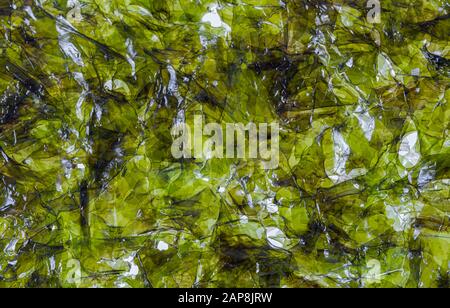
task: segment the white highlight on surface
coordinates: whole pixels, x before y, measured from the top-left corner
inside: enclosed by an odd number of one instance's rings
[[[349,146],[345,141],[341,133],[337,130],[333,130],[334,151],[335,153],[335,166],[333,174],[330,178],[336,183],[340,183],[347,180],[348,178],[346,169],[346,165],[351,153],[351,150]]]
[[[116,91],[122,89],[125,94],[129,94],[130,92],[130,90],[127,84],[127,83],[122,80],[118,79],[113,79],[115,80],[109,80],[104,84],[104,88],[109,91]]]
[[[82,107],[83,104],[89,92],[89,86],[85,79],[83,74],[78,72],[74,72],[73,75],[75,80],[83,89],[81,94],[77,102],[76,107],[76,113],[77,117],[79,120],[83,120]]]
[[[417,131],[409,133],[405,135],[401,142],[399,152],[399,158],[402,165],[406,168],[412,168],[416,166],[420,161],[421,157],[419,140],[419,136]]]
[[[178,91],[177,75],[175,70],[172,65],[168,65],[167,68],[168,71],[170,76],[170,82],[169,80],[168,90],[173,94],[177,93]]]
[[[273,248],[278,248],[282,249],[283,248],[286,241],[286,237],[284,233],[279,229],[274,227],[271,227],[267,228],[267,239],[271,246],[275,247]]]
[[[402,232],[406,231],[412,227],[412,223],[414,218],[420,214],[424,207],[422,203],[415,204],[409,201],[410,202],[405,202],[398,206],[393,205],[385,204],[387,217],[394,221],[393,227],[396,232]]]
[[[247,224],[249,222],[249,218],[247,216],[243,215],[240,217],[240,223],[243,224]]]
[[[419,187],[422,187],[435,180],[436,174],[436,166],[434,165],[432,166],[425,166],[420,170],[418,179],[418,183]]]
[[[176,97],[179,104],[180,105],[182,104],[183,100],[179,92],[179,88],[177,78],[177,74],[173,66],[172,65],[168,65],[167,67],[168,73],[169,71],[170,78],[168,86],[169,95],[170,94]]]
[[[133,41],[129,38],[128,37],[125,43],[125,44],[127,48],[127,54],[126,59],[127,57],[127,62],[130,64],[132,72],[132,77],[135,77],[136,75],[136,64],[134,60],[136,58],[137,54],[137,53],[134,48]]]
[[[16,246],[19,241],[19,239],[15,238],[14,239],[13,238],[5,248],[4,251],[6,253],[14,253],[16,248]]]
[[[85,66],[80,52],[73,43],[70,42],[71,34],[69,30],[71,29],[75,29],[63,16],[59,16],[56,23],[56,27],[58,34],[58,39],[60,47],[65,55],[70,58],[71,58],[74,63],[80,66]]]
[[[416,68],[411,71],[411,75],[414,76],[419,77],[421,72],[420,69],[421,68]]]
[[[353,56],[346,64],[347,67],[352,68],[354,64],[354,61]]]
[[[206,13],[203,17],[201,21],[204,23],[210,23],[211,26],[215,28],[223,28],[227,33],[231,32],[231,28],[227,23],[223,22],[218,12],[219,6],[220,5],[214,4],[209,8],[209,13]]]
[[[447,147],[445,148],[450,147],[450,138],[448,137],[447,136],[447,140],[444,142],[443,147]]]
[[[10,207],[11,206],[15,205],[16,201],[13,199],[13,195],[10,189],[7,189],[7,192],[6,197],[4,201],[0,207],[0,211],[1,211]]]
[[[25,6],[24,9],[25,13],[26,11],[27,13],[32,19],[36,21],[37,19],[34,14],[31,7],[29,6]]]
[[[390,59],[386,54],[383,53],[379,54],[377,63],[379,76],[377,76],[378,79],[380,75],[381,76],[385,78],[389,78],[389,76],[394,77],[396,77],[396,73],[394,69],[394,65]]]
[[[274,199],[272,198],[261,201],[260,205],[261,204],[270,214],[274,214],[278,213],[279,209],[279,207],[274,203]]]
[[[50,270],[53,271],[56,269],[56,264],[55,257],[53,256],[49,259],[50,263]]]
[[[68,8],[72,8],[80,5],[80,4],[78,0],[68,0],[67,2],[67,6]]]
[[[157,246],[157,249],[160,251],[167,251],[169,249],[169,245],[165,242],[164,241],[160,241]]]
[[[133,253],[132,255],[127,258],[122,259],[130,265],[130,269],[129,272],[125,273],[124,274],[125,277],[136,277],[139,273],[139,268],[135,263],[134,261],[136,257],[136,253]]]
[[[371,141],[373,134],[375,130],[376,124],[375,120],[366,109],[361,106],[358,106],[356,110],[355,109],[356,116],[359,122],[361,128],[364,132],[365,136],[368,141]]]

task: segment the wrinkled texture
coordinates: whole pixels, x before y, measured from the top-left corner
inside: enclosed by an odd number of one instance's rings
[[[450,3],[446,0],[382,0],[382,23],[368,24],[366,1],[258,0],[107,0],[0,0],[0,98],[0,287],[449,287],[450,107]],[[253,159],[175,160],[170,153],[172,138],[170,128],[179,121],[192,121],[194,114],[203,114],[208,122],[280,122],[280,168],[264,172]]]

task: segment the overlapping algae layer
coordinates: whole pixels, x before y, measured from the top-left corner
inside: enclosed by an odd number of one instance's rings
[[[366,1],[248,0],[221,1],[155,0],[37,0],[1,1],[0,120],[0,287],[449,287],[450,86],[449,1],[430,0],[382,0],[381,24],[369,24],[367,18]],[[172,138],[170,128],[179,120],[191,121],[194,114],[204,114],[206,122],[281,123],[280,168],[264,171],[255,160],[173,159],[170,153]]]

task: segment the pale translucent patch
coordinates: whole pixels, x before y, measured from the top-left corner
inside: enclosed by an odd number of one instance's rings
[[[131,73],[132,77],[135,77],[136,73],[136,65],[135,61],[131,57],[127,55],[127,57],[126,55],[127,61],[130,65],[131,69]]]
[[[81,54],[74,44],[71,43],[66,40],[60,40],[60,46],[63,51],[65,55],[71,58],[73,62],[80,66],[84,66],[84,63],[82,59]]]
[[[420,76],[421,70],[420,72],[420,68],[416,68],[412,70],[411,73],[412,76],[416,76],[416,77]]]
[[[193,284],[197,284],[201,281],[203,273],[203,266],[200,259],[199,261],[198,259],[198,265],[197,270],[195,283]]]
[[[116,80],[109,80],[104,84],[104,88],[109,91],[112,91],[123,90],[121,91],[125,93],[123,94],[130,94],[130,90],[127,84],[127,83],[122,80],[118,79],[114,79]]]
[[[376,123],[374,118],[371,116],[369,112],[359,105],[355,111],[356,115],[356,116],[359,122],[360,126],[363,131],[365,136],[368,141],[371,141],[374,132],[376,127]]]
[[[10,207],[14,205],[15,205],[16,201],[13,198],[13,197],[12,193],[10,189],[7,189],[7,193],[4,201],[3,202],[2,206],[0,207],[0,211],[1,211]]]
[[[395,77],[396,73],[394,69],[394,66],[392,62],[386,54],[382,53],[378,55],[378,63],[377,61],[378,68],[378,72],[382,77],[387,78],[390,76]]]
[[[394,220],[394,224],[393,226],[395,231],[397,232],[401,232],[406,231],[406,228],[410,222],[411,216],[408,212],[405,212],[400,209],[397,209],[393,207],[388,205],[387,207],[386,205],[386,212],[389,219],[393,219]]]
[[[128,55],[129,54],[132,58],[133,56],[133,58],[137,56],[137,52],[135,51],[133,41],[129,38],[128,37],[125,43],[127,48]]]
[[[68,0],[67,2],[67,6],[68,8],[72,8],[80,5],[80,4],[78,0]]]
[[[340,16],[341,21],[345,27],[349,27],[349,28],[353,26],[354,24],[354,23],[348,14],[341,14]]]
[[[82,94],[84,93],[82,93],[79,98],[76,105],[76,115],[79,120],[83,120],[82,107],[86,97],[87,96]]]
[[[137,52],[135,51],[133,43],[131,39],[127,38],[126,42],[125,43],[127,50],[128,53],[126,57],[127,58],[127,62],[130,64],[132,72],[132,77],[135,77],[136,73],[136,64],[134,60],[137,55]]]
[[[282,249],[284,247],[286,240],[287,240],[285,235],[280,229],[273,227],[268,227],[266,233],[267,231],[267,239],[271,246]]]
[[[346,64],[347,67],[352,68],[354,64],[354,60],[352,57]]]
[[[84,66],[84,62],[82,58],[81,53],[74,44],[70,42],[71,34],[69,30],[75,28],[66,19],[61,16],[57,18],[56,28],[58,33],[58,39],[60,47],[65,55],[70,58],[71,58],[74,63],[80,66]]]
[[[12,239],[6,247],[5,246],[4,252],[8,254],[14,253],[16,249],[16,246],[19,241],[19,239]]]
[[[143,16],[149,17],[153,17],[150,11],[143,7],[136,5],[127,5],[127,9],[129,12],[136,13]]]
[[[364,278],[364,281],[369,285],[380,283],[382,275],[381,274],[381,262],[375,259],[372,259],[367,262],[366,268],[369,269],[367,273]]]
[[[205,36],[201,35],[199,36],[200,38],[200,44],[206,49],[208,46],[209,42],[207,38]]]
[[[176,73],[175,68],[174,70],[173,66],[169,65],[167,68],[168,71],[170,76],[170,80],[169,82],[168,89],[171,93],[175,93],[178,92],[177,74]]]
[[[62,190],[62,181],[60,177],[58,177],[56,183],[56,191],[61,192],[62,192],[63,188]]]
[[[55,258],[53,255],[49,260],[50,262],[50,270],[53,271],[56,269],[56,265]]]
[[[414,232],[414,240],[417,240],[420,235],[421,235],[421,230],[419,229],[415,229]]]
[[[396,232],[403,232],[409,230],[412,224],[414,218],[421,212],[424,207],[422,203],[415,204],[409,201],[410,202],[403,202],[402,205],[396,206],[390,205],[386,203],[385,204],[386,213],[388,218],[394,221],[393,227]]]
[[[247,216],[243,215],[240,217],[240,223],[243,224],[248,224],[249,220],[249,218]]]
[[[279,212],[279,208],[275,203],[274,205],[274,200],[272,197],[271,199],[267,199],[260,202],[261,206],[262,206],[271,214],[275,214]]]
[[[81,6],[78,2],[74,4],[72,8],[67,14],[67,20],[72,21],[70,22],[78,23],[84,20],[81,12]]]
[[[212,27],[217,28],[222,28],[228,33],[232,32],[231,31],[231,27],[227,24],[223,22],[218,12],[219,7],[217,4],[213,4],[209,9],[209,12],[207,13],[203,16],[201,21],[204,23],[209,23]]]
[[[66,179],[70,179],[71,178],[73,169],[71,161],[70,161],[66,159],[62,159],[61,162],[62,168],[64,172],[64,175]]]
[[[335,156],[334,160],[335,162],[335,166],[333,171],[333,175],[330,177],[335,183],[339,183],[347,180],[348,178],[346,169],[346,165],[351,153],[351,150],[348,144],[346,143],[344,138],[340,132],[336,130],[333,130],[333,134],[334,148]]]
[[[25,5],[24,10],[32,19],[36,21],[37,19],[34,14],[31,7],[30,6],[26,6]]]
[[[259,227],[256,231],[256,234],[258,239],[262,239],[264,236],[266,231],[265,230],[262,226],[260,229]]]
[[[2,156],[6,162],[9,162],[9,158],[5,152],[0,148],[0,151]]]
[[[445,133],[446,137],[447,136],[444,142],[443,143],[443,147],[448,148],[446,147],[450,147],[450,131],[448,130],[446,130]]]
[[[205,14],[202,18],[202,23],[209,24],[214,28],[218,29],[222,29],[223,33],[220,35],[225,35],[226,38],[230,34],[232,30],[229,25],[222,21],[221,17],[218,12],[221,8],[218,4],[214,4],[209,7],[209,12]],[[202,25],[199,30],[200,30],[199,36],[200,40],[200,44],[205,48],[208,48],[208,45],[212,44],[213,45],[217,43],[217,37],[209,38],[204,35],[205,27]]]
[[[319,56],[320,60],[325,64],[328,65],[328,64],[330,60],[330,55],[326,46],[327,42],[325,35],[322,31],[321,31],[317,29],[316,30],[315,34],[311,36],[311,41],[308,45],[308,48],[314,48],[314,50],[315,54]]]
[[[436,167],[434,166],[424,166],[420,171],[419,173],[418,182],[419,187],[422,187],[426,185],[434,180],[436,176]]]
[[[133,253],[132,255],[127,258],[122,259],[130,265],[130,269],[129,272],[122,274],[126,277],[136,277],[139,273],[139,268],[135,263],[134,261],[136,257],[136,253]]]
[[[73,73],[74,78],[80,86],[82,86],[85,91],[89,90],[89,86],[85,79],[83,74],[79,72],[74,72],[76,73]]]
[[[206,176],[202,174],[200,170],[196,170],[195,169],[194,174],[197,179],[202,180],[206,182],[210,182],[212,180]]]
[[[16,266],[18,263],[18,261],[17,260],[13,260],[15,261],[11,261],[7,263],[12,266]],[[0,265],[0,270],[2,270],[3,269]],[[27,277],[25,276],[27,275],[23,276],[23,277]]]
[[[184,101],[179,93],[179,88],[177,79],[177,75],[175,70],[173,66],[169,65],[167,67],[168,73],[169,71],[170,78],[168,86],[169,93],[176,97],[179,104],[180,104]]]
[[[110,80],[108,81],[104,84],[104,88],[109,91],[112,91],[113,89],[113,82],[114,81]]]
[[[94,110],[96,117],[97,121],[100,122],[103,114],[103,112],[102,108],[99,104],[95,104],[94,109]]]
[[[320,14],[320,15],[316,17],[315,22],[317,26],[318,26],[329,23],[330,22],[330,18],[329,15],[325,14]]]
[[[210,13],[205,14],[202,19],[202,22],[208,22],[210,23],[212,27],[214,27],[218,28],[222,26],[222,21],[216,9]]]
[[[77,82],[83,89],[83,90],[77,102],[76,107],[76,115],[79,120],[83,120],[82,107],[83,104],[89,91],[89,86],[87,82],[86,82],[82,73],[76,72],[74,73],[73,74],[74,78]]]
[[[402,165],[406,168],[412,168],[416,166],[420,161],[421,157],[419,139],[418,131],[414,131],[405,135],[401,142],[399,152],[399,158]]]
[[[165,242],[163,241],[159,241],[157,247],[158,250],[161,251],[167,251],[169,249],[169,245]]]

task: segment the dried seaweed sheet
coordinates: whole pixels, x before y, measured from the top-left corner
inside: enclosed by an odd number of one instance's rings
[[[449,288],[450,105],[450,3],[446,0],[382,0],[381,23],[369,23],[367,1],[323,0],[198,0],[0,0],[0,287],[440,287]],[[280,168],[264,171],[251,159],[174,159],[171,155],[171,127],[181,114],[187,120],[200,113],[206,121],[222,123],[280,122]]]

